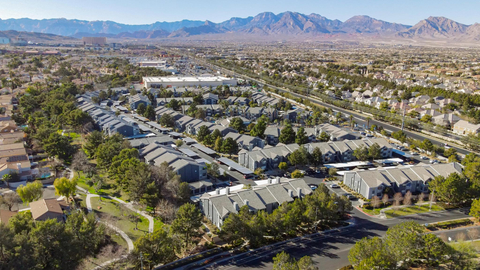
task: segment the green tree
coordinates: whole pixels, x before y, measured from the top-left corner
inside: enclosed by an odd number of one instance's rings
[[[221,137],[217,137],[216,141],[215,139],[214,150],[217,152],[223,152],[223,148],[222,150],[223,144],[223,138]]]
[[[290,144],[295,142],[295,132],[293,129],[291,124],[289,122],[281,131],[279,138],[279,141],[282,143],[286,144]]]
[[[258,119],[258,121],[257,122],[250,131],[250,135],[253,136],[259,137],[260,138],[264,138],[264,133],[267,127],[269,121],[267,117],[263,115]]]
[[[178,187],[177,194],[177,198],[179,202],[184,203],[188,202],[191,196],[191,191],[190,187],[187,182],[181,182]]]
[[[441,201],[455,204],[460,202],[468,198],[469,184],[464,177],[456,173],[451,173],[448,177],[438,176],[433,179],[429,184],[429,189],[431,193],[435,192],[434,193],[437,198]]]
[[[295,144],[296,143],[300,145],[307,144],[308,142],[308,137],[306,135],[305,129],[302,127],[300,127],[297,132],[295,140]]]
[[[233,154],[236,154],[238,151],[238,145],[234,139],[230,137],[223,141],[222,148],[223,152],[229,154],[231,158],[232,153]]]
[[[43,147],[49,156],[53,157],[57,157],[63,160],[65,160],[71,157],[74,153],[74,148],[71,144],[71,140],[69,137],[63,136],[55,132],[51,134],[45,142],[43,142]]]
[[[219,177],[220,175],[220,173],[219,168],[220,168],[218,164],[214,162],[215,163],[207,164],[207,174],[211,176],[211,177],[215,179]]]
[[[359,241],[357,241],[350,251],[348,257],[350,264],[354,267],[359,265],[366,260],[374,255],[375,252],[379,251],[384,249],[382,239],[378,237],[371,238],[364,238]],[[390,260],[386,255],[385,260]]]
[[[183,140],[179,139],[180,140],[176,140],[175,143],[176,147],[180,148],[184,143],[183,144]]]
[[[145,113],[146,109],[146,105],[144,103],[140,103],[137,107],[136,112],[138,115],[143,115]]]
[[[148,105],[146,108],[145,112],[142,115],[150,120],[155,120],[156,116],[155,111],[152,105]]]
[[[353,156],[359,160],[361,161],[365,161],[368,160],[369,156],[369,149],[364,145],[361,146],[354,150]]]
[[[320,140],[318,141],[324,142],[328,142],[330,140],[330,136],[324,131],[322,131],[318,139]]]
[[[312,156],[311,160],[311,164],[315,166],[316,168],[323,163],[323,155],[319,147],[315,147],[312,152],[311,156]]]
[[[297,167],[298,165],[302,166],[308,164],[309,160],[309,154],[306,148],[304,147],[300,147],[291,153],[288,157],[289,162],[293,165]]]
[[[201,222],[203,217],[199,210],[194,205],[190,203],[186,203],[179,208],[176,219],[172,222],[171,228],[173,233],[179,235],[183,243],[184,247],[188,247],[191,242],[192,244],[193,238],[199,237],[199,229],[202,224]]]
[[[174,123],[175,124],[173,117],[169,114],[165,113],[160,117],[159,121],[160,125],[161,125],[165,127],[170,127],[170,128],[174,127]]]
[[[159,264],[166,264],[173,261],[177,258],[175,251],[175,244],[172,238],[168,234],[165,227],[159,227],[161,228],[156,228],[154,232],[141,237],[135,241],[134,245],[134,249],[131,257],[133,265],[138,269],[139,269],[142,263],[140,257],[142,257],[144,265],[149,269],[154,269],[155,266]]]
[[[277,254],[273,259],[273,270],[297,270],[298,268],[295,259],[291,258],[289,254],[284,251],[281,251],[283,252]]]
[[[380,159],[382,157],[381,153],[381,149],[379,145],[376,143],[375,143],[369,147],[368,150],[368,155],[370,159]]]
[[[216,139],[223,136],[222,135],[221,132],[217,129],[216,129],[212,132],[211,136],[214,141],[218,140]]]
[[[425,150],[430,152],[434,150],[434,146],[432,142],[430,140],[426,139],[425,138],[421,145],[421,148]]]
[[[197,133],[197,139],[201,142],[203,142],[205,140],[206,136],[208,136],[210,133],[210,131],[207,126],[204,125],[200,127]]]
[[[43,193],[42,187],[43,187],[42,183],[40,181],[36,181],[31,183],[27,183],[26,185],[27,186],[21,185],[17,188],[17,192],[23,202],[26,204],[39,200],[42,197]]]
[[[75,195],[76,188],[77,182],[78,180],[75,178],[71,180],[64,177],[60,178],[55,179],[54,183],[55,191],[56,195],[63,196],[64,196],[67,201],[71,196]]]
[[[230,127],[236,130],[240,133],[241,133],[245,130],[245,126],[243,120],[239,117],[235,117],[230,120],[229,128]]]
[[[6,184],[9,189],[10,187],[10,185],[9,185],[12,180],[12,178],[11,174],[6,174],[2,176],[2,181],[6,183],[4,184]]]
[[[298,170],[296,170],[292,172],[291,177],[294,178],[301,178],[305,175]]]
[[[474,200],[473,201],[470,210],[469,215],[474,217],[478,219],[476,220],[480,220],[480,199],[476,199]]]
[[[166,107],[171,108],[171,109],[176,111],[180,109],[181,107],[181,103],[176,99],[172,99],[166,106]]]
[[[86,141],[83,147],[85,150],[89,158],[95,158],[96,151],[99,146],[104,142],[104,138],[102,133],[99,131],[94,130],[96,131],[91,132],[86,138]]]
[[[288,166],[286,162],[280,162],[278,166],[279,169],[283,171],[286,171],[288,168]]]

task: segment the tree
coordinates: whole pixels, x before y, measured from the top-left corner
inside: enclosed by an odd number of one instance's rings
[[[281,251],[283,252],[277,254],[273,259],[273,270],[294,270],[298,269],[298,267],[295,260],[288,255],[285,251]]]
[[[146,105],[144,103],[140,103],[137,107],[136,111],[138,115],[143,115],[145,113],[146,109]]]
[[[230,120],[229,128],[230,127],[236,130],[240,133],[241,133],[245,130],[245,126],[243,120],[239,117],[235,117]]]
[[[368,148],[364,145],[361,146],[354,150],[353,155],[356,158],[361,161],[365,161],[368,160],[369,156],[369,152]]]
[[[219,177],[220,175],[220,168],[218,164],[214,162],[215,163],[207,164],[207,174],[211,176],[211,177],[215,179]]]
[[[429,140],[428,139],[424,139],[424,140],[421,145],[421,148],[425,150],[430,152],[433,151],[434,147],[433,143]]]
[[[173,261],[177,258],[175,251],[175,245],[173,240],[168,234],[165,227],[159,227],[161,228],[156,228],[154,232],[141,237],[135,241],[134,245],[134,249],[130,258],[132,258],[132,262],[136,268],[140,267],[142,262],[140,257],[142,256],[143,262],[147,267],[149,269],[154,269],[155,266],[159,264],[166,264]]]
[[[337,173],[337,169],[332,167],[333,168],[329,168],[328,173],[330,176],[335,176]]]
[[[104,142],[104,138],[102,133],[96,130],[92,132],[86,137],[86,141],[83,147],[85,150],[89,158],[94,158],[96,153],[97,148]]]
[[[195,114],[195,118],[197,119],[204,120],[206,116],[206,113],[204,109],[200,108],[196,110]]]
[[[199,210],[194,205],[190,203],[186,203],[179,208],[176,219],[172,222],[171,228],[173,233],[178,235],[182,240],[184,247],[188,247],[194,238],[199,236],[198,230],[202,224],[201,222],[203,217]]]
[[[291,153],[288,157],[289,162],[296,167],[299,165],[301,166],[304,165],[308,164],[309,160],[309,154],[306,148],[302,146]]]
[[[48,153],[49,156],[54,157],[54,156],[59,158],[63,160],[65,160],[69,158],[73,155],[74,151],[74,147],[71,145],[71,141],[70,137],[64,136],[61,135],[55,132],[51,134],[45,142],[43,142],[43,146],[44,150]]]
[[[294,178],[301,178],[305,175],[298,170],[296,170],[292,172],[291,177]]]
[[[330,139],[330,135],[324,131],[323,130],[320,134],[319,139],[318,137],[319,141],[324,142],[328,142]]]
[[[222,137],[222,136],[221,132],[217,129],[216,129],[212,132],[211,136],[214,141],[215,141],[219,138]]]
[[[381,153],[381,149],[379,145],[376,143],[374,143],[374,144],[370,146],[368,150],[368,154],[371,159],[378,159],[382,157]]]
[[[311,157],[311,162],[315,167],[316,168],[323,163],[323,155],[319,147],[315,147],[312,152]]]
[[[288,168],[288,166],[286,162],[280,162],[278,166],[279,169],[285,172]]]
[[[142,115],[150,120],[155,120],[156,116],[155,111],[152,105],[148,105],[146,108],[145,112]]]
[[[7,192],[2,195],[4,196],[0,196],[0,205],[5,205],[8,209],[10,211],[12,210],[13,206],[17,205],[17,204],[22,202],[19,196],[16,192]]]
[[[176,99],[172,99],[166,106],[166,107],[171,108],[171,109],[176,111],[180,109],[181,105],[181,103]]]
[[[400,192],[396,192],[398,193],[395,193],[393,198],[394,202],[394,206],[399,206],[401,201],[403,200],[403,197],[401,193]]]
[[[223,152],[222,148],[223,144],[223,138],[221,137],[217,137],[216,141],[215,139],[214,150],[217,152]]]
[[[234,138],[229,137],[223,141],[222,148],[223,152],[229,154],[231,158],[231,155],[237,153],[238,151],[238,145],[235,140],[232,139]]]
[[[377,237],[370,238],[364,238],[359,241],[357,241],[350,251],[348,257],[349,261],[352,265],[352,266],[356,267],[365,262],[368,258],[372,257],[375,252],[383,249],[383,243],[381,238]],[[389,258],[384,258],[387,260]]]
[[[289,122],[281,131],[279,138],[279,141],[282,143],[286,144],[290,144],[295,142],[295,132],[293,129],[291,124]]]
[[[374,196],[373,195],[373,199],[372,197],[371,203],[374,208],[374,209],[379,207],[381,202],[379,198],[380,197]]]
[[[306,135],[305,129],[302,127],[300,127],[297,132],[295,140],[295,143],[302,145],[308,143],[308,137]]]
[[[472,203],[469,215],[474,217],[478,219],[476,220],[480,220],[480,199],[474,199]]]
[[[262,115],[257,122],[250,131],[250,135],[255,137],[264,138],[264,133],[267,127],[268,122],[269,122],[268,118],[263,115]]]
[[[388,194],[384,194],[382,198],[382,201],[384,206],[388,203],[389,199],[389,198]]]
[[[166,113],[162,115],[159,120],[160,125],[161,125],[165,127],[174,127],[175,122],[174,121],[173,117],[169,114]]]
[[[177,194],[177,198],[180,203],[184,203],[188,202],[191,196],[191,190],[187,182],[181,182],[178,187]]]
[[[69,198],[75,194],[77,182],[77,179],[75,178],[71,180],[64,177],[60,178],[55,179],[54,183],[55,191],[56,195],[64,196],[68,202],[68,198]]]
[[[22,185],[21,185],[17,188],[17,192],[21,199],[25,204],[27,204],[31,202],[39,200],[42,197],[43,193],[42,187],[43,187],[42,183],[40,181],[36,181],[31,183],[26,184],[26,186]]]
[[[10,174],[6,174],[2,176],[2,181],[6,183],[7,187],[10,188],[10,183],[12,180],[12,175]]]
[[[176,147],[180,148],[183,144],[183,140],[180,139],[175,141]]]
[[[403,205],[407,205],[407,206],[412,204],[412,194],[409,190],[405,195],[403,201]]]
[[[201,142],[203,142],[205,140],[206,136],[208,136],[210,133],[210,131],[207,126],[204,125],[200,127],[197,133],[197,139]]]
[[[435,193],[438,199],[444,202],[456,204],[468,198],[469,184],[464,177],[456,173],[452,173],[446,178],[442,176],[438,176],[433,179],[429,184],[429,189],[431,193]]]

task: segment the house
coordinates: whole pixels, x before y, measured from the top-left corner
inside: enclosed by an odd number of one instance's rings
[[[327,133],[329,136],[331,141],[353,140],[359,139],[359,136],[356,135],[329,123],[325,123],[319,125],[315,127],[316,131],[316,136],[318,137],[323,132]]]
[[[460,120],[454,124],[453,129],[453,133],[461,135],[476,135],[479,133],[480,129],[480,124],[472,124],[467,121],[463,120]]]
[[[251,212],[264,211],[268,213],[272,213],[278,207],[285,202],[292,202],[297,198],[301,198],[313,192],[303,179],[294,179],[278,178],[260,181],[256,181],[257,185],[249,189],[244,189],[242,185],[232,187],[228,187],[222,190],[218,189],[214,191],[203,194],[199,199],[199,206],[204,215],[214,224],[219,228],[221,228],[225,219],[232,213],[238,213],[241,207],[248,206]]]
[[[278,146],[248,151],[244,149],[238,152],[238,163],[242,166],[254,171],[258,168],[264,170],[268,170],[277,169],[280,162],[284,162],[288,161],[288,156],[294,151],[300,147],[298,144],[291,144],[287,145],[281,144],[276,145]]]
[[[69,209],[69,206],[65,202],[61,201],[57,201],[54,197],[53,199],[43,199],[30,203],[30,205],[32,216],[35,221],[44,221],[50,219],[55,219],[60,222],[64,222],[65,216],[63,211]]]
[[[428,192],[428,183],[437,176],[447,177],[453,173],[461,173],[462,169],[460,164],[454,163],[445,164],[421,165],[410,167],[375,170],[357,171],[351,171],[345,172],[342,182],[355,192],[357,192],[367,199],[370,199],[376,196],[381,198],[388,188],[395,193],[399,192],[404,194],[409,191],[414,194],[424,192]]]
[[[132,110],[136,110],[138,107],[138,105],[143,103],[146,106],[151,105],[151,103],[147,96],[145,96],[141,94],[136,94],[136,95],[129,97],[129,101],[130,107]]]
[[[267,144],[272,145],[274,146],[278,144],[279,140],[278,140],[281,131],[279,127],[275,126],[267,126],[264,133]]]
[[[452,126],[460,120],[460,118],[455,114],[449,113],[451,114],[443,114],[436,116],[432,118],[434,124],[438,125],[447,126],[451,127]]]

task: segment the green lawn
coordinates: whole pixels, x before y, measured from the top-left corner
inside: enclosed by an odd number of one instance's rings
[[[475,240],[477,241],[467,242],[460,242],[463,244],[465,244],[474,248],[477,252],[478,253],[480,253],[480,240]],[[458,245],[460,245],[461,244],[457,242],[453,242],[455,243],[450,243],[450,245],[454,247]]]
[[[122,192],[118,192],[114,187],[114,181],[109,179],[106,175],[100,174],[99,176],[104,178],[106,182],[104,188],[100,189],[100,190],[98,194],[102,195],[106,195],[119,198],[124,201],[128,202],[129,200],[128,196]],[[95,190],[93,186],[91,187],[86,183],[88,179],[88,177],[83,173],[79,171],[80,172],[76,172],[78,181],[77,185],[87,190],[88,190],[89,193],[96,194]]]
[[[429,212],[431,206],[427,205],[422,205],[420,206],[412,206],[408,207],[400,208],[396,210],[386,210],[385,213],[387,218],[394,218],[394,217],[410,215]],[[441,211],[445,209],[435,204],[432,204],[431,212],[432,211]]]
[[[129,220],[128,215],[135,212],[128,209],[119,207],[119,203],[115,201],[103,198],[100,202],[98,197],[96,198],[91,198],[92,207],[94,212],[101,220],[106,221],[110,221],[113,225],[117,227],[123,231],[134,241],[148,232],[149,223],[147,219],[135,213],[140,219],[138,223],[138,230],[135,230],[135,223]],[[102,209],[97,209],[99,205]]]

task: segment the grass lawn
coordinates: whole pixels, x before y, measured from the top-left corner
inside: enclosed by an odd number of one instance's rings
[[[91,198],[92,206],[93,210],[98,217],[103,221],[108,221],[123,231],[134,241],[140,237],[148,233],[149,221],[145,218],[135,213],[139,218],[138,226],[138,230],[135,230],[135,223],[129,220],[128,215],[134,212],[124,207],[123,208],[119,207],[119,203],[115,201],[107,199],[102,199],[100,203],[99,198]],[[102,209],[97,209],[99,205]]]
[[[471,246],[478,252],[476,253],[480,253],[480,240],[475,240],[477,241],[467,242],[463,242],[463,244],[465,244],[469,246]],[[452,243],[449,245],[456,247],[454,246],[461,244],[457,242],[453,243]]]
[[[100,189],[99,193],[98,194],[102,195],[106,195],[119,198],[124,201],[128,202],[129,200],[128,196],[122,192],[118,192],[117,190],[113,188],[114,186],[114,180],[110,180],[106,175],[100,174],[99,176],[104,178],[106,182],[104,188]],[[87,190],[88,190],[89,193],[96,194],[95,190],[93,186],[91,187],[86,183],[89,178],[83,173],[81,172],[76,172],[78,181],[77,185]]]
[[[396,210],[386,210],[385,213],[387,218],[394,218],[394,217],[410,215],[429,212],[430,206],[428,205],[423,205],[419,206],[412,206],[408,207],[400,208]],[[432,204],[431,212],[432,211],[441,211],[445,209],[435,204]]]

